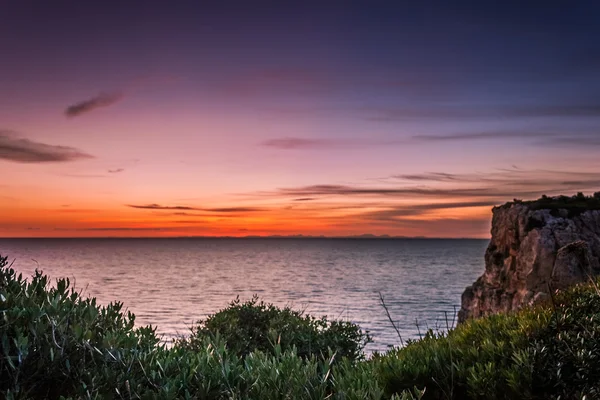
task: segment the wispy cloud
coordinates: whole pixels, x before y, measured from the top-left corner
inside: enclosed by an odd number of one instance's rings
[[[537,170],[522,169],[514,166],[511,168],[501,169],[485,172],[477,172],[457,174],[438,172],[428,172],[417,174],[406,174],[392,175],[389,179],[396,179],[402,181],[432,183],[475,184],[482,186],[492,186],[496,188],[507,187],[516,188],[517,192],[519,188],[558,190],[570,190],[580,188],[591,188],[599,183],[600,173],[579,171]]]
[[[516,138],[521,139],[539,138],[541,137],[546,138],[560,136],[560,133],[552,132],[526,131],[501,131],[497,132],[485,132],[463,133],[456,133],[433,135],[416,135],[411,137],[412,140],[417,141],[429,142],[440,141],[462,141],[485,140],[495,140],[512,139]]]
[[[317,200],[317,198],[311,197],[304,197],[302,198],[298,198],[291,200],[294,201],[299,202],[310,201]]]
[[[370,211],[362,212],[355,217],[362,220],[391,221],[397,221],[409,217],[424,216],[433,211],[477,207],[492,207],[498,204],[498,201],[477,201],[473,202],[465,201],[464,202],[446,203],[414,204],[416,205],[402,206],[393,206],[393,205],[382,207],[378,210],[374,211]]]
[[[94,157],[73,147],[52,145],[42,143],[19,137],[12,131],[0,130],[0,159],[14,162],[27,163],[66,162],[92,158]]]
[[[433,181],[442,182],[455,181],[459,179],[459,175],[447,173],[437,172],[430,172],[432,173],[413,174],[399,175],[395,175],[392,177],[404,180],[413,181]]]
[[[110,232],[127,231],[125,232],[134,231],[138,231],[142,232],[151,231],[167,231],[177,229],[174,227],[131,227],[116,226],[112,227],[97,227],[75,228],[68,228],[58,227],[53,229],[56,231],[60,231],[89,232]]]
[[[113,174],[115,174],[120,173],[125,171],[125,169],[123,168],[118,168],[116,169],[108,169],[107,172]]]
[[[391,197],[424,196],[469,197],[502,197],[511,196],[514,191],[504,191],[486,187],[476,188],[458,188],[452,189],[416,187],[400,187],[394,188],[345,185],[314,185],[295,188],[283,188],[276,192],[280,195],[298,196],[307,195],[330,195],[353,196],[386,196]],[[526,194],[533,195],[538,192],[528,191],[521,194]]]
[[[232,212],[230,213],[241,212],[253,212],[264,211],[264,209],[263,208],[253,207],[224,207],[220,208],[205,208],[201,210],[205,211],[214,212],[227,213]]]
[[[525,117],[596,117],[600,116],[600,104],[584,103],[576,103],[574,104],[568,104],[546,105],[527,107],[512,108],[506,110],[506,116]]]
[[[555,145],[567,147],[591,147],[600,146],[600,132],[593,136],[589,135],[589,136],[576,135],[550,138],[549,141],[537,143],[543,145]]]
[[[315,149],[339,147],[344,142],[339,141],[324,139],[310,139],[302,138],[290,137],[288,138],[280,138],[267,140],[261,143],[262,146],[283,149]]]
[[[254,212],[263,211],[266,209],[254,207],[227,207],[209,208],[205,208],[186,206],[182,206],[178,205],[174,206],[165,206],[157,204],[137,205],[127,204],[128,207],[140,209],[161,210],[167,210],[190,211],[199,211],[221,213],[233,213]],[[183,213],[177,215],[188,215]]]
[[[472,105],[466,106],[464,104],[443,106],[426,106],[418,108],[412,107],[400,107],[396,108],[384,107],[379,108],[373,107],[365,107],[353,112],[363,119],[378,122],[387,122],[417,120],[462,119],[479,119],[509,117],[520,118],[561,117],[565,118],[586,117],[600,117],[600,104],[592,99],[588,101],[551,104],[503,106],[499,105],[489,106]]]
[[[440,142],[467,142],[492,141],[496,142],[509,141],[516,141],[535,146],[543,145],[548,146],[600,146],[600,133],[594,130],[578,131],[566,130],[562,131],[552,130],[517,130],[473,132],[461,132],[433,134],[421,134],[403,137],[386,139],[361,138],[351,139],[319,139],[295,137],[275,138],[260,142],[261,146],[285,150],[315,150],[348,149],[383,146],[407,146]]]
[[[81,229],[79,230],[92,231],[159,231],[167,229],[173,229],[170,227],[92,227],[94,228],[89,228]]]
[[[70,106],[66,108],[65,113],[66,117],[75,117],[94,110],[98,108],[107,107],[112,105],[118,102],[123,99],[123,94],[120,92],[113,93],[101,93],[94,97],[87,100],[81,101]]]
[[[459,174],[440,172],[429,172],[418,174],[405,174],[395,175],[378,180],[385,184],[359,184],[347,185],[329,184],[282,188],[264,195],[277,197],[286,196],[294,197],[327,196],[336,196],[364,198],[378,198],[383,201],[400,200],[410,200],[418,203],[425,198],[438,198],[455,199],[448,208],[461,207],[461,203],[476,206],[492,205],[515,198],[533,198],[542,194],[567,193],[578,191],[596,191],[600,185],[600,173],[581,171],[528,170],[517,168],[508,169]],[[410,209],[424,209],[429,207],[414,205]]]
[[[127,204],[128,207],[139,209],[163,210],[201,210],[203,209],[193,207],[185,206],[165,206],[157,204],[135,205],[131,204]]]
[[[385,139],[387,140],[368,138],[347,138],[325,139],[320,139],[293,137],[288,137],[284,138],[276,138],[267,140],[260,143],[263,146],[286,150],[319,149],[360,149],[373,146],[381,146],[401,144],[406,144],[411,143],[406,138],[402,139]]]
[[[62,176],[74,178],[87,178],[85,179],[94,178],[92,179],[98,178],[102,179],[107,177],[106,175],[96,174],[83,174],[71,173],[67,173],[65,174],[59,174]]]

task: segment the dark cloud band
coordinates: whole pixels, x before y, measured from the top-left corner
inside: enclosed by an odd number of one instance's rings
[[[50,145],[23,138],[19,138],[11,132],[5,131],[0,131],[0,159],[14,162],[27,163],[65,162],[92,158],[94,157],[73,147]]]
[[[65,111],[65,115],[68,117],[75,117],[94,110],[98,108],[107,107],[112,105],[120,101],[123,97],[123,93],[101,93],[99,95],[87,100],[76,103],[68,107]]]
[[[136,205],[128,205],[126,206],[133,208],[141,209],[160,210],[166,210],[189,211],[200,211],[220,213],[252,212],[263,211],[265,210],[261,208],[251,207],[232,207],[210,208],[202,208],[186,206],[163,206],[158,204]]]

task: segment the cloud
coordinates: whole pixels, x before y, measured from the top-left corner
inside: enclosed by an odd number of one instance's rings
[[[156,204],[138,205],[132,205],[128,204],[127,206],[133,208],[141,209],[162,210],[194,211],[200,211],[220,213],[230,213],[247,212],[251,212],[264,211],[264,208],[250,207],[231,207],[209,208],[202,208],[186,206],[164,206]],[[177,215],[189,215],[191,214],[177,213]]]
[[[261,142],[261,146],[287,150],[332,149],[344,149],[361,148],[377,146],[405,146],[439,142],[488,141],[521,140],[536,146],[542,145],[557,146],[600,146],[600,134],[593,130],[573,133],[570,129],[563,132],[544,130],[515,130],[510,131],[464,132],[460,132],[441,134],[420,134],[402,138],[382,140],[370,139],[315,139],[292,137],[271,139]]]
[[[596,134],[595,136],[568,136],[551,138],[545,143],[536,143],[539,144],[546,144],[564,146],[579,146],[589,147],[600,146],[600,134]]]
[[[317,198],[309,197],[305,197],[301,198],[298,198],[291,200],[294,201],[298,202],[303,201],[301,202],[306,201],[310,201],[317,200]]]
[[[556,136],[561,134],[554,132],[541,132],[531,131],[527,132],[521,131],[507,131],[503,132],[486,132],[464,133],[443,134],[435,135],[416,135],[411,137],[412,140],[425,142],[442,141],[482,140],[500,140],[510,138],[516,138],[523,139],[544,137],[543,138]]]
[[[600,116],[600,105],[594,104],[564,104],[562,105],[545,105],[529,107],[512,108],[505,111],[507,116],[522,117],[596,117]]]
[[[587,117],[600,117],[600,105],[594,98],[589,101],[569,103],[555,104],[496,106],[485,106],[473,105],[447,106],[441,107],[435,106],[415,108],[411,107],[402,108],[380,107],[365,107],[353,110],[355,114],[367,121],[382,122],[408,121],[412,120],[465,119],[482,119],[510,117],[519,118],[560,117],[566,118]]]
[[[540,130],[518,130],[473,132],[459,132],[440,134],[420,134],[401,138],[384,140],[378,139],[315,139],[292,137],[271,139],[261,142],[261,146],[285,150],[336,149],[347,149],[383,146],[407,146],[420,144],[477,141],[504,141],[513,140],[520,141],[532,146],[589,147],[600,146],[600,133],[591,129],[574,131],[570,129],[562,131]]]
[[[361,149],[367,146],[380,146],[400,144],[405,144],[409,142],[405,139],[379,140],[366,138],[350,139],[314,139],[294,137],[289,137],[285,138],[279,138],[266,140],[260,143],[261,146],[276,148],[286,150],[309,149]]]
[[[13,132],[0,130],[0,159],[15,162],[26,163],[66,162],[92,158],[94,157],[77,149],[72,147],[64,146],[50,145],[23,138],[18,138]]]
[[[391,178],[403,181],[416,182],[446,183],[461,184],[476,184],[480,186],[491,185],[497,189],[507,187],[519,194],[521,189],[550,190],[571,190],[581,188],[592,188],[600,184],[600,173],[588,172],[580,172],[549,170],[526,170],[513,166],[513,168],[496,170],[488,172],[477,172],[461,174],[454,174],[438,172],[429,172],[418,174],[392,175]]]
[[[178,227],[131,227],[116,226],[112,227],[97,227],[75,228],[71,228],[57,227],[52,230],[59,231],[63,231],[86,232],[111,232],[126,231],[124,232],[135,231],[143,232],[150,231],[165,231],[176,230]]]
[[[396,197],[415,196],[433,196],[462,197],[472,196],[475,197],[502,197],[511,196],[514,191],[503,191],[493,188],[482,187],[480,188],[462,188],[450,189],[436,188],[414,187],[399,187],[395,188],[373,187],[369,187],[345,185],[314,185],[295,188],[285,188],[279,189],[278,194],[283,195],[297,196],[308,195],[331,195],[354,196],[392,196]],[[534,195],[538,192],[528,191],[524,194]]]
[[[203,209],[186,206],[164,206],[156,204],[136,205],[132,205],[128,204],[127,206],[133,208],[141,209],[162,210],[201,210]]]
[[[434,172],[430,173],[416,174],[399,175],[395,175],[392,177],[404,180],[415,181],[431,181],[442,182],[455,181],[459,178],[456,174],[452,174],[439,172]]]
[[[106,172],[113,174],[120,173],[126,170],[123,168],[118,168],[116,169],[110,169]]]
[[[468,201],[448,203],[437,203],[421,204],[411,205],[410,207],[411,209],[426,210],[435,210],[452,209],[459,208],[478,207],[482,207],[487,206],[491,207],[498,204],[498,201],[494,200],[485,200],[483,201]]]
[[[98,108],[107,107],[112,105],[118,102],[123,99],[123,94],[119,92],[113,93],[101,93],[93,98],[76,103],[66,108],[65,113],[66,117],[75,117],[94,110]]]
[[[498,200],[488,200],[486,201],[469,201],[450,203],[441,203],[415,204],[404,206],[391,206],[383,207],[379,210],[362,212],[353,216],[356,220],[367,221],[391,222],[396,223],[402,221],[427,221],[429,215],[433,211],[455,209],[475,207],[489,207],[490,209],[502,202]]]
[[[263,208],[251,207],[226,207],[222,208],[208,208],[202,209],[203,211],[216,212],[226,213],[233,212],[231,213],[240,212],[251,212],[264,211],[264,209]]]
[[[324,139],[307,139],[301,138],[292,137],[288,138],[284,138],[274,139],[267,140],[261,143],[262,146],[288,150],[289,149],[312,149],[327,148],[338,147],[342,142],[332,140]]]
[[[596,191],[600,185],[600,173],[588,172],[514,169],[509,169],[459,174],[440,172],[431,172],[419,174],[395,175],[383,180],[384,185],[365,184],[343,185],[331,184],[281,188],[273,192],[266,192],[262,195],[279,197],[284,196],[300,197],[323,196],[334,196],[373,198],[387,201],[396,199],[411,200],[429,198],[462,199],[466,201],[477,201],[480,206],[500,203],[515,198],[529,198],[538,197],[542,194],[554,194],[579,191]],[[457,207],[464,202],[457,201],[450,203]],[[410,208],[421,207],[416,204]]]
[[[94,174],[76,174],[69,173],[65,174],[59,174],[62,176],[76,178],[87,178],[85,179],[94,178],[104,178],[108,177],[106,175]]]

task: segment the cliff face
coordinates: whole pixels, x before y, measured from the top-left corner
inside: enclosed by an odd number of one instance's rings
[[[537,209],[526,204],[514,203],[494,208],[492,223],[492,237],[485,255],[485,271],[474,284],[466,289],[462,296],[461,309],[458,316],[459,323],[469,318],[474,318],[490,314],[515,310],[549,296],[550,291],[563,288],[585,280],[590,276],[600,274],[600,210],[590,210],[572,215],[565,209]]]

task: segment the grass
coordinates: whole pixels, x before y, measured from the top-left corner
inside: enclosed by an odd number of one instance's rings
[[[124,312],[120,302],[102,306],[74,291],[67,279],[59,279],[53,285],[40,271],[27,281],[7,265],[7,258],[0,258],[0,397],[9,399],[302,399],[565,399],[600,398],[600,294],[595,284],[581,285],[556,295],[550,303],[508,315],[497,315],[467,322],[443,335],[429,331],[422,340],[407,342],[406,346],[365,359],[362,350],[367,337],[358,327],[315,318],[289,309],[279,309],[254,299],[245,303],[237,301],[199,324],[190,337],[168,347],[161,344],[152,327],[135,327],[135,315]]]

